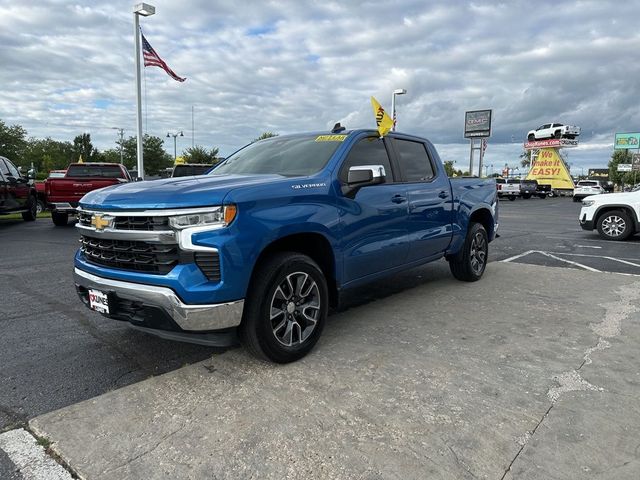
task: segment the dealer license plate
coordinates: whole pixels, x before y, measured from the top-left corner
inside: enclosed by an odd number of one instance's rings
[[[107,294],[98,290],[89,289],[89,303],[90,308],[101,313],[109,314],[109,309],[108,298]]]

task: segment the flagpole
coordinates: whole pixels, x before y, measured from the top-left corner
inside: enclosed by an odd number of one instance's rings
[[[133,12],[134,20],[135,58],[136,101],[137,105],[136,115],[137,123],[137,176],[144,179],[143,145],[142,122],[141,80],[140,69],[141,65],[140,58],[141,54],[140,37],[139,16],[149,16],[155,14],[155,7],[148,4],[142,3],[134,6]]]

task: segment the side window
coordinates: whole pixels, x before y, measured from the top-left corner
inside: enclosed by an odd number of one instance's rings
[[[5,160],[5,162],[6,164],[10,175],[16,178],[20,178],[20,174],[14,165],[9,161]]]
[[[407,182],[416,182],[427,181],[431,179],[435,176],[433,167],[423,143],[405,140],[394,139],[394,146],[399,158],[400,167],[404,174],[404,180]]]
[[[369,137],[360,140],[350,151],[340,170],[340,180],[343,185],[347,183],[349,168],[353,166],[366,165],[382,165],[386,173],[386,183],[393,183],[393,176],[389,157],[383,139],[376,137]]]
[[[545,124],[544,126],[543,124],[543,129],[546,129],[551,128],[551,124]]]
[[[3,159],[1,157],[0,159],[0,175],[4,177],[8,176],[10,174],[8,169]]]

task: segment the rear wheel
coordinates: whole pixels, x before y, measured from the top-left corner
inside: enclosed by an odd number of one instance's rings
[[[532,195],[533,194],[530,194],[526,193],[528,194],[524,194],[521,196],[525,199],[530,199]]]
[[[44,203],[42,200],[38,199],[37,204],[37,214],[38,214],[42,213],[45,209],[46,208]]]
[[[561,132],[562,131],[558,130],[554,132],[554,138],[556,139],[560,139],[561,137]]]
[[[484,227],[478,223],[471,223],[462,250],[455,256],[448,259],[451,272],[456,279],[469,282],[477,281],[481,278],[485,270],[488,257],[488,236]]]
[[[533,134],[529,134],[527,139],[528,139],[529,142],[531,142],[535,141],[535,135]]]
[[[250,352],[258,357],[278,363],[288,363],[302,358],[313,348],[322,333],[328,312],[328,290],[325,277],[318,265],[310,258],[301,254],[290,252],[276,253],[260,264],[251,282],[240,328],[240,336],[243,343]]]
[[[22,213],[22,216],[25,221],[34,221],[37,216],[37,199],[35,196],[31,195],[28,202],[27,207],[28,207],[28,211]]]
[[[545,194],[540,194],[537,196],[541,199],[546,199],[547,197],[547,195]]]
[[[511,195],[508,197],[510,201],[515,201],[515,195]]]
[[[600,236],[608,240],[615,240],[619,241],[624,240],[630,236],[633,232],[633,228],[630,217],[624,210],[615,210],[606,212],[598,217],[597,224],[597,228]]]
[[[69,215],[66,213],[54,212],[53,211],[51,215],[54,225],[59,226],[66,226],[68,223],[68,219]]]

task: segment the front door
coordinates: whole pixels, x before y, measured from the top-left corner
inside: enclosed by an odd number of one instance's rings
[[[369,275],[381,272],[405,263],[408,251],[407,235],[408,231],[408,207],[405,186],[396,182],[387,151],[386,140],[375,137],[368,137],[360,140],[351,149],[339,171],[339,178],[341,185],[346,185],[348,171],[351,166],[380,165],[384,167],[386,175],[385,183],[362,187],[353,195],[342,196],[339,200],[340,223],[342,228],[344,279],[345,284]]]

